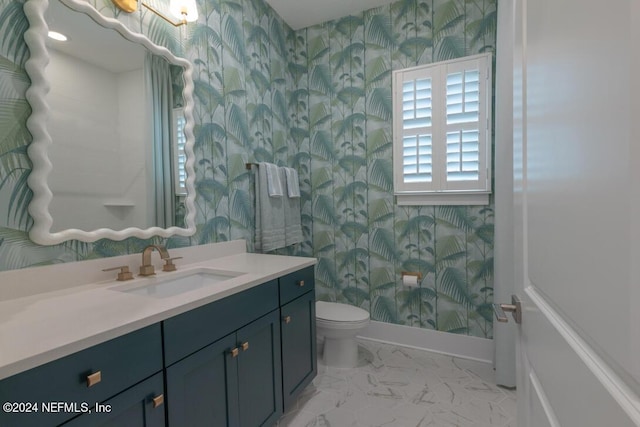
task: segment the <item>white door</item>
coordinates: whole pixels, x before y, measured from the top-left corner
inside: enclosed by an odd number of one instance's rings
[[[516,252],[516,292],[523,298],[523,319],[518,328],[518,427],[617,427],[640,426],[640,6],[638,0],[516,0],[516,35],[514,55],[514,181]]]

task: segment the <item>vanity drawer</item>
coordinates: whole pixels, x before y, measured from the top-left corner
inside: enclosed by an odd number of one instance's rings
[[[28,413],[10,413],[0,412],[0,426],[43,426],[56,425],[81,413],[83,403],[93,406],[98,402],[102,402],[129,387],[162,370],[162,341],[160,325],[156,324],[70,355],[0,381],[0,402],[26,402],[38,404],[38,412]],[[43,411],[42,405],[51,402],[61,402],[70,406],[54,406],[48,411]]]
[[[168,366],[199,350],[260,317],[278,308],[278,280],[273,280],[236,294],[224,298],[204,306],[176,316],[163,322],[165,365]]]
[[[309,291],[314,289],[314,266],[311,266],[289,274],[280,278],[279,281],[280,301],[280,305],[283,305],[291,301]]]

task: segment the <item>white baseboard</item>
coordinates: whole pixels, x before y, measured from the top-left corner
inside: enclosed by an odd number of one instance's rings
[[[393,324],[375,321],[371,321],[358,338],[425,350],[457,357],[489,363],[493,363],[494,355],[494,345],[493,340],[432,330]]]

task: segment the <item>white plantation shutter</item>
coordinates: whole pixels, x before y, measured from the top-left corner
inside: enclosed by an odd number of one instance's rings
[[[422,78],[403,82],[402,90],[402,126],[405,131],[402,137],[402,146],[403,150],[402,159],[404,180],[409,183],[432,182],[432,82],[431,78]]]
[[[457,204],[468,203],[487,204],[490,191],[490,136],[491,85],[490,53],[393,72],[394,136],[394,185],[399,204]],[[473,195],[461,199],[459,195]]]
[[[181,195],[186,195],[186,169],[185,171],[186,156],[185,152],[186,136],[184,132],[184,128],[186,124],[186,119],[182,108],[177,108],[173,110],[173,120],[174,124],[173,128],[174,132],[173,138],[174,156],[174,170],[176,194]]]
[[[445,123],[444,127],[446,146],[446,174],[444,178],[443,189],[465,191],[489,191],[488,170],[490,160],[489,125],[487,116],[490,106],[489,56],[484,57],[447,63],[443,73],[445,88]]]

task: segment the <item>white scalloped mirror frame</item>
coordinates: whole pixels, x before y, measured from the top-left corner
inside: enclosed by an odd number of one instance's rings
[[[169,237],[174,235],[187,236],[193,235],[196,231],[195,220],[194,156],[193,149],[194,140],[193,129],[193,92],[192,65],[187,59],[177,57],[166,48],[154,44],[145,36],[132,32],[119,21],[102,15],[86,1],[78,0],[57,0],[77,11],[88,15],[103,27],[117,31],[125,38],[135,43],[141,44],[155,54],[163,57],[169,61],[184,68],[184,113],[186,121],[185,132],[186,139],[185,150],[187,159],[185,167],[187,175],[186,186],[187,190],[185,223],[186,227],[171,227],[167,228],[153,227],[143,229],[132,227],[119,230],[104,228],[88,231],[77,229],[68,229],[57,232],[51,232],[53,220],[48,209],[53,195],[48,185],[47,179],[52,168],[47,151],[52,142],[46,126],[49,110],[46,98],[50,87],[45,71],[50,58],[45,43],[48,27],[45,17],[45,13],[49,4],[49,0],[26,0],[24,10],[30,25],[24,36],[25,41],[30,51],[30,59],[24,64],[32,84],[26,92],[26,97],[33,111],[27,122],[27,127],[33,137],[33,141],[28,148],[28,154],[33,164],[32,171],[27,182],[33,193],[33,197],[28,209],[35,223],[29,233],[31,240],[42,245],[54,245],[69,240],[91,242],[101,239],[121,240],[131,237],[146,239],[154,236]]]

